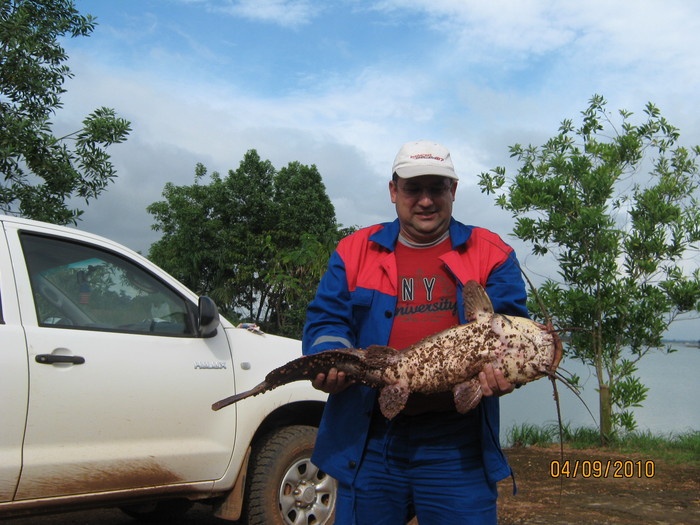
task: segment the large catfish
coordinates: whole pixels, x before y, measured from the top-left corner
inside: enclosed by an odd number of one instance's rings
[[[528,319],[494,313],[492,305],[484,289],[475,280],[465,283],[463,294],[467,324],[456,326],[430,336],[403,350],[398,350],[385,346],[370,346],[366,350],[354,349],[330,350],[298,358],[270,372],[262,383],[248,391],[225,398],[213,404],[212,409],[217,410],[246,398],[297,380],[310,379],[333,368],[343,371],[356,382],[380,389],[379,404],[382,414],[391,420],[403,410],[410,394],[414,392],[430,394],[452,390],[456,409],[461,413],[466,413],[477,406],[482,396],[478,375],[487,363],[501,370],[508,381],[519,386],[544,376],[553,376],[562,356],[562,346],[559,336],[549,328]]]

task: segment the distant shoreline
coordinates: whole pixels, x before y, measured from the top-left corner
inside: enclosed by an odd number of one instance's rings
[[[689,347],[700,348],[700,340],[689,340],[667,339],[663,339],[661,344],[668,344],[681,345]],[[561,336],[561,340],[568,343],[571,339],[570,335],[566,334]]]
[[[691,347],[700,348],[700,340],[663,340],[662,343],[667,344],[671,344],[684,345],[688,347]]]

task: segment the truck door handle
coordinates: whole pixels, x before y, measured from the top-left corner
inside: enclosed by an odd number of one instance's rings
[[[77,365],[85,363],[85,358],[81,356],[55,355],[56,354],[38,354],[35,358],[35,362],[42,364],[68,363]]]

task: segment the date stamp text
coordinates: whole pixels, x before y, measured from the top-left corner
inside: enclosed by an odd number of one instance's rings
[[[618,460],[609,459],[605,460],[551,460],[549,473],[552,478],[621,478],[625,479],[634,478],[653,478],[655,475],[655,464],[653,460]]]

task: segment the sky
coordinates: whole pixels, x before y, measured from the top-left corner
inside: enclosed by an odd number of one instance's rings
[[[96,16],[98,24],[92,35],[63,41],[74,77],[65,83],[64,105],[54,118],[57,129],[74,130],[92,110],[106,105],[131,122],[129,141],[109,148],[119,176],[103,195],[91,202],[78,228],[107,236],[145,254],[159,236],[145,207],[160,199],[165,183],[193,184],[196,163],[223,174],[237,168],[246,151],[253,149],[279,169],[294,161],[317,166],[341,224],[364,226],[396,217],[387,192],[393,158],[403,142],[426,139],[442,143],[450,149],[460,181],[453,215],[460,221],[489,228],[505,237],[515,248],[528,273],[537,280],[556,272],[548,263],[530,254],[531,247],[509,237],[514,223],[509,214],[497,208],[492,197],[482,194],[477,185],[478,174],[500,166],[518,170],[507,150],[514,143],[539,145],[555,134],[564,118],[576,121],[594,93],[604,96],[612,113],[623,108],[641,116],[646,102],[653,102],[680,131],[685,144],[700,144],[700,3],[695,0],[382,0],[75,0],[79,12]],[[700,320],[677,322],[672,335],[698,340]],[[687,264],[698,267],[697,253]]]

